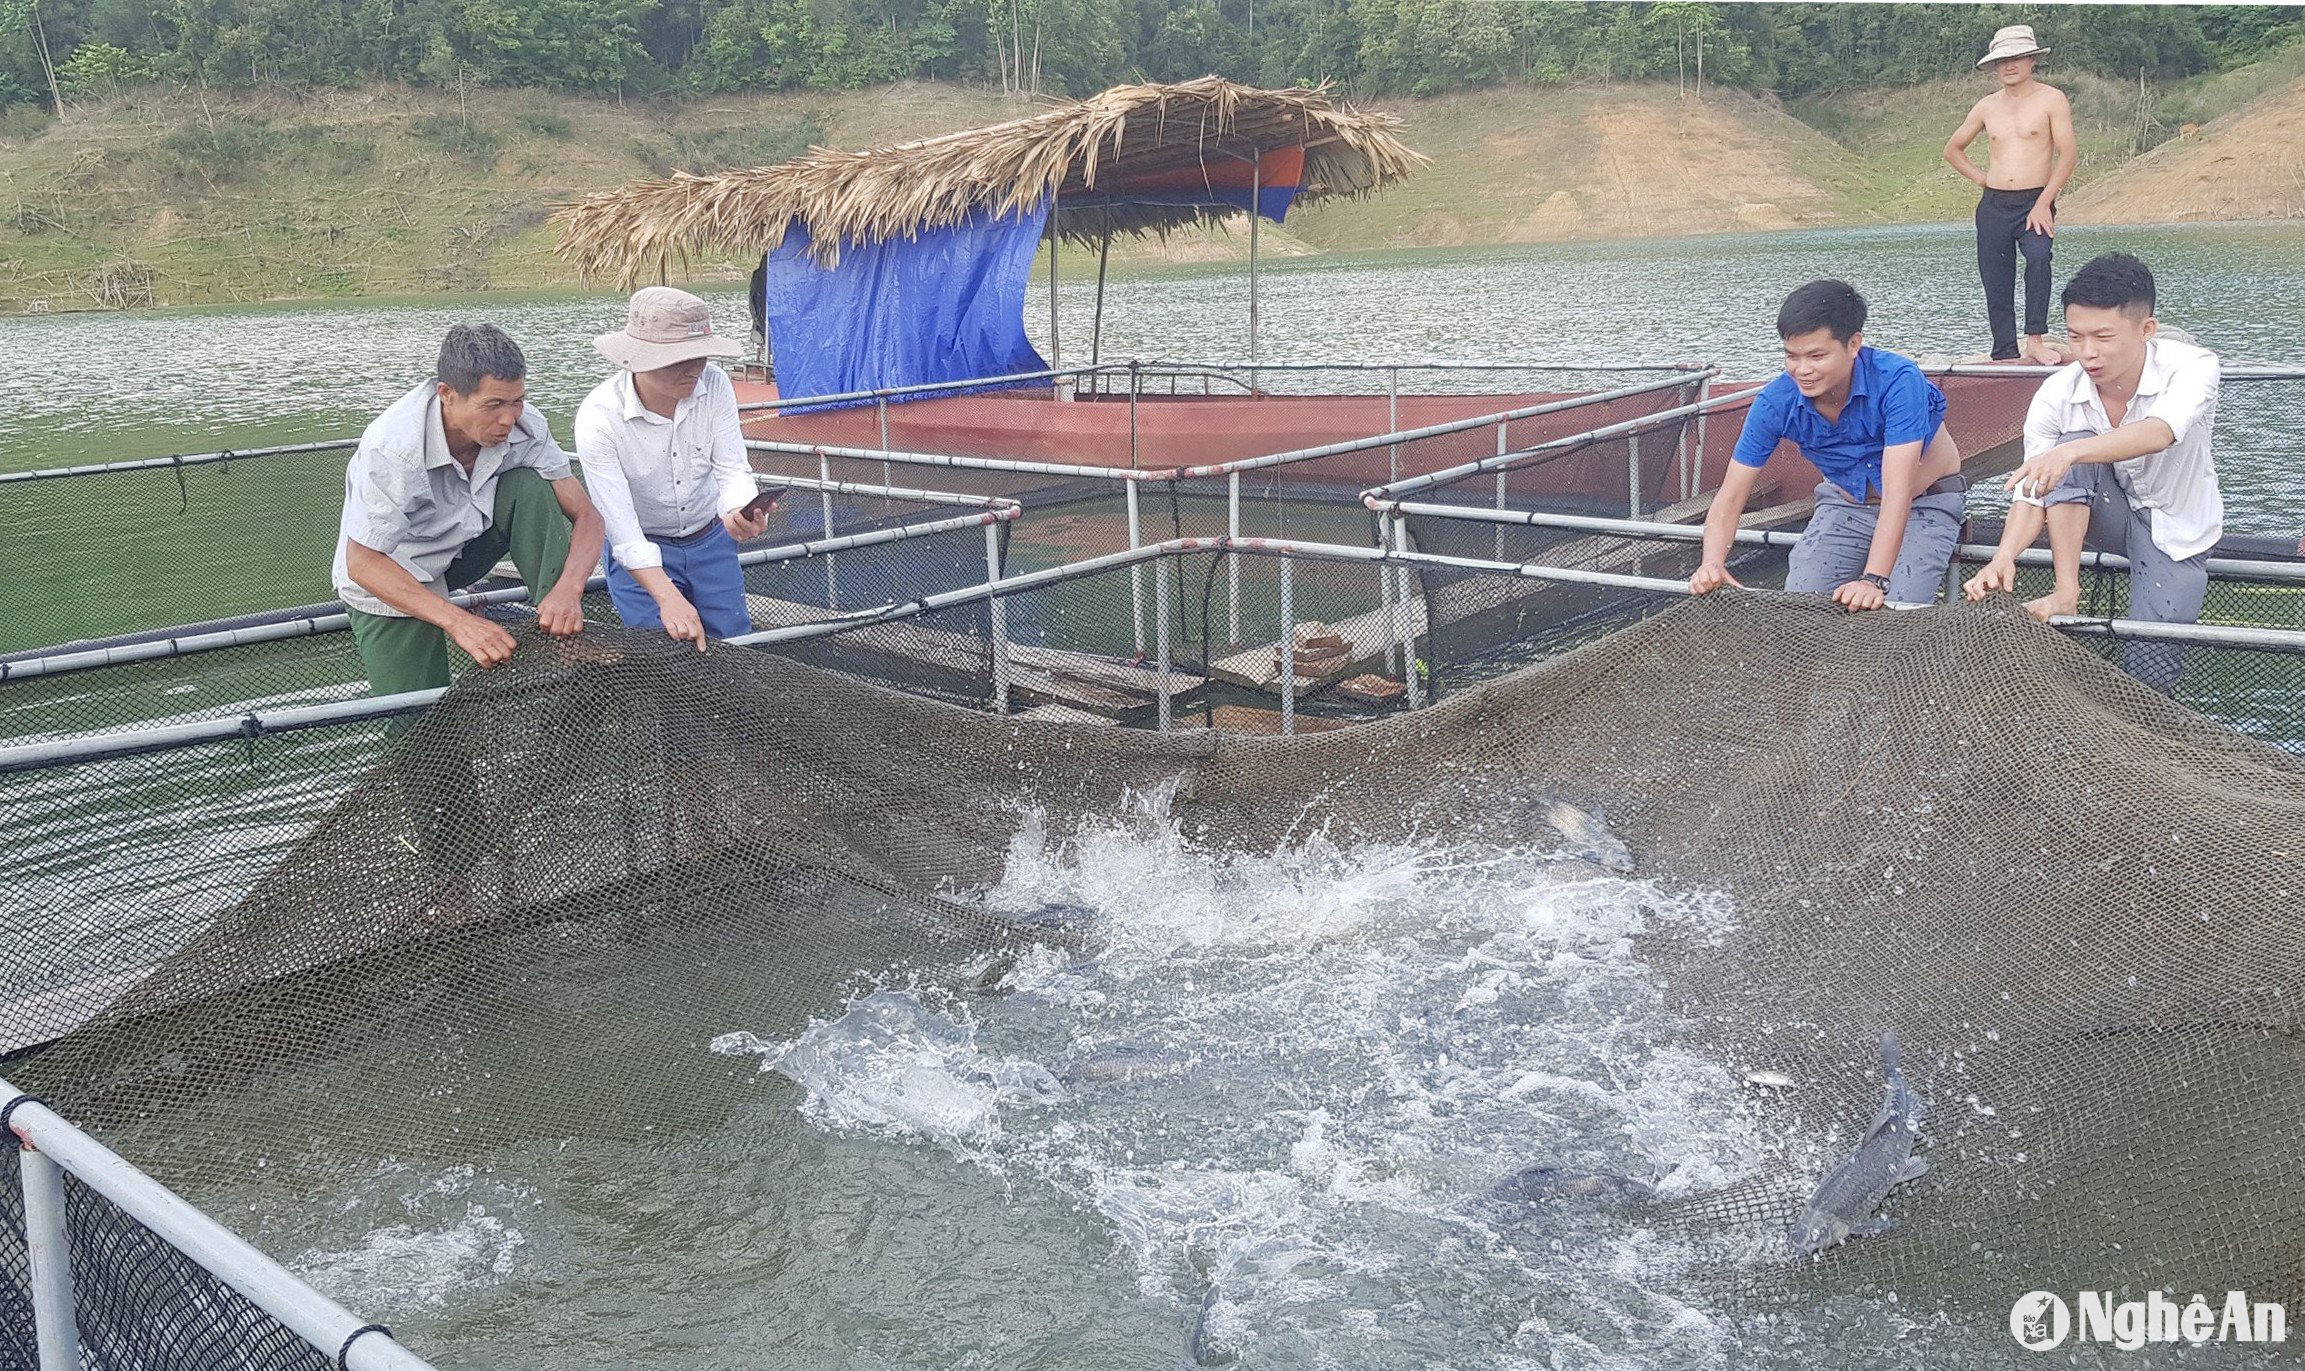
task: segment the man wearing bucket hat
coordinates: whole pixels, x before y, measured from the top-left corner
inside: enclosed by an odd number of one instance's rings
[[[2038,43],[2030,25],[2001,27],[1977,67],[1992,69],[1998,89],[1977,102],[1943,149],[1945,160],[1982,190],[1975,216],[1978,266],[1985,292],[1993,358],[2056,365],[2067,359],[2046,340],[2055,202],[2078,163],[2069,101],[2063,92],[2033,79],[2037,57],[2049,50]],[[2019,348],[2013,279],[2022,254],[2025,289],[2024,344]],[[1989,135],[1989,169],[1981,170],[1970,161],[1966,150],[1981,130]]]
[[[662,628],[670,637],[704,646],[706,638],[728,638],[752,631],[736,544],[763,534],[767,517],[743,445],[740,419],[731,381],[710,359],[740,356],[740,346],[715,334],[706,302],[685,291],[656,285],[631,296],[625,328],[595,338],[597,350],[620,368],[582,401],[575,423],[577,459],[605,524],[609,590],[620,619],[632,626]]]

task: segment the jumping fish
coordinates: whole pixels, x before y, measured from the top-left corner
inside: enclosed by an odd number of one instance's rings
[[[1911,1156],[1925,1102],[1909,1090],[1900,1073],[1900,1049],[1893,1032],[1882,1038],[1882,1059],[1887,1091],[1882,1109],[1869,1126],[1852,1155],[1827,1173],[1796,1219],[1790,1234],[1793,1251],[1800,1256],[1815,1256],[1853,1236],[1873,1236],[1889,1230],[1893,1221],[1876,1213],[1891,1190],[1926,1173],[1927,1161]]]
[[[1486,1196],[1494,1203],[1522,1204],[1591,1199],[1651,1198],[1656,1191],[1649,1184],[1620,1175],[1579,1171],[1549,1166],[1536,1165],[1524,1168],[1494,1185]]]
[[[1189,1072],[1191,1063],[1184,1058],[1155,1050],[1127,1045],[1117,1045],[1096,1052],[1069,1065],[1059,1074],[1062,1080],[1078,1082],[1128,1082],[1176,1077]]]
[[[1571,854],[1617,873],[1626,874],[1635,871],[1635,861],[1627,845],[1608,828],[1604,815],[1598,808],[1588,810],[1565,800],[1548,787],[1539,797],[1540,812],[1545,822],[1559,833]]]
[[[1224,1366],[1235,1361],[1238,1356],[1233,1349],[1212,1337],[1209,1322],[1212,1311],[1221,1299],[1219,1286],[1213,1281],[1208,1287],[1200,1303],[1188,1340],[1187,1348],[1194,1365],[1204,1367]]]

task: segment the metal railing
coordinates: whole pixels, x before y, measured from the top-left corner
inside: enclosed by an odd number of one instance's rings
[[[1090,379],[1098,383],[1093,393],[1119,395],[1102,387],[1105,378],[1130,377],[1134,395],[1164,393],[1146,389],[1144,382],[1161,380],[1172,382],[1185,378],[1227,383],[1250,395],[1261,393],[1255,381],[1261,376],[1325,374],[1387,376],[1387,393],[1398,397],[1401,377],[1446,374],[1478,375],[1569,373],[1604,374],[1704,370],[1707,364],[1683,361],[1503,362],[1452,360],[1412,362],[1268,362],[1244,363],[1154,358],[1121,360],[1000,375],[745,402],[738,410],[750,414],[835,406],[856,406],[970,394],[986,390]]]
[[[1463,361],[1396,363],[1310,362],[1245,364],[1154,359],[1051,369],[992,377],[747,402],[737,406],[742,413],[761,414],[838,404],[885,403],[1061,380],[1118,376],[1163,377],[1172,374],[1226,378],[1253,392],[1249,377],[1265,374],[1384,374],[1390,398],[1402,398],[1398,383],[1403,375],[1454,373],[1470,375],[1565,373],[1607,374],[1656,372],[1719,373],[1719,366],[1690,362],[1634,362],[1620,361],[1510,363]],[[358,434],[341,438],[157,456],[102,463],[0,472],[0,484],[145,470],[181,468],[274,456],[308,454],[357,446]],[[2045,378],[2059,367],[2011,364],[1948,364],[1921,367],[1926,376]],[[2224,380],[2305,381],[2305,367],[2274,365],[2234,365],[2220,368]]]
[[[1697,389],[1701,397],[1718,372],[1712,368],[1686,367],[1664,377],[1597,392],[1417,427],[1212,464],[1149,468],[1060,463],[897,450],[884,446],[878,449],[768,440],[747,440],[747,450],[778,456],[815,458],[821,479],[829,480],[832,460],[882,463],[885,480],[898,465],[1022,475],[1052,480],[1107,482],[1119,486],[1125,498],[1128,548],[1144,547],[1140,489],[1150,484],[1174,489],[1185,481],[1226,480],[1226,536],[1241,537],[1242,477],[1251,472],[1284,468],[1366,452],[1388,450],[1391,476],[1398,478],[1400,451],[1407,444],[1494,428],[1499,461],[1556,449],[1568,451],[1640,425],[1676,422],[1676,417],[1728,406],[1750,397],[1742,393],[1669,409],[1653,415],[1519,450],[1511,449],[1510,433],[1513,423],[1675,390]],[[1142,577],[1131,577],[1135,650],[1146,652]],[[1228,565],[1228,617],[1237,640],[1240,609],[1238,561]],[[1684,487],[1693,479],[1685,435],[1678,454]],[[1638,489],[1638,444],[1631,449],[1629,481]],[[1659,366],[1625,366],[1619,370],[1659,370]]]
[[[349,631],[349,618],[340,601],[103,639],[0,656],[0,683],[200,654],[259,643]],[[759,477],[760,482],[823,492],[826,526],[831,524],[830,499],[836,493],[978,509],[981,513],[917,522],[739,552],[738,565],[749,568],[821,557],[828,563],[827,587],[834,585],[832,564],[838,553],[984,526],[988,577],[997,577],[1002,566],[998,526],[1016,521],[1024,511],[1018,502],[1004,498],[784,477]],[[459,592],[446,599],[465,609],[526,603],[531,589],[524,585],[489,591]],[[596,574],[584,584],[587,594],[606,590],[607,577]]]
[[[1399,607],[1410,595],[1405,576],[1427,556],[1410,551],[1404,516],[1436,517],[1685,542],[1703,537],[1698,526],[1505,509],[1502,474],[1617,438],[1626,438],[1630,516],[1640,511],[1639,437],[1670,426],[1677,428],[1677,464],[1684,497],[1699,483],[1708,416],[1749,403],[1753,388],[1713,394],[1718,369],[1684,364],[1592,364],[1589,370],[1668,371],[1666,376],[1604,391],[1437,424],[1209,465],[1143,469],[769,441],[747,442],[752,451],[816,458],[818,478],[762,477],[819,492],[828,512],[834,492],[974,506],[991,512],[976,517],[813,541],[745,554],[753,561],[822,555],[827,559],[826,598],[837,609],[833,562],[839,551],[983,522],[986,527],[996,698],[1005,709],[1007,645],[999,608],[1008,588],[1040,583],[1003,578],[997,524],[1021,513],[1012,501],[901,488],[893,484],[893,467],[907,465],[1113,483],[1126,499],[1128,548],[1118,559],[1094,558],[1031,574],[1041,578],[1123,567],[1129,569],[1133,645],[1141,655],[1149,650],[1142,575],[1150,561],[1188,549],[1226,554],[1229,641],[1241,639],[1240,559],[1281,545],[1241,535],[1242,474],[1390,447],[1394,479],[1362,494],[1362,503],[1378,517],[1374,548],[1351,549],[1357,559],[1376,553],[1386,606]],[[0,662],[0,681],[336,630],[343,615],[293,611],[283,622],[190,626],[197,631],[51,652]],[[1225,536],[1144,543],[1139,488],[1215,478],[1227,480]],[[1668,390],[1694,387],[1696,401],[1518,449],[1508,442],[1511,423]],[[1404,443],[1494,426],[1498,452],[1439,471],[1400,479],[1397,454]],[[1427,504],[1402,497],[1492,471],[1500,476],[1495,508]],[[12,475],[20,480],[115,469],[165,467],[265,454],[315,451],[342,444],[314,443]],[[902,616],[901,608],[884,605],[753,635],[741,641],[779,641]],[[1141,371],[1142,363],[1112,364],[857,394],[867,399],[977,387],[1000,381]],[[1290,363],[1258,368],[1275,371],[1464,369],[1541,370],[1550,364],[1354,364]],[[2297,577],[2291,564],[2217,558],[2212,574],[2282,583]],[[882,462],[884,482],[877,486],[830,480],[834,460]],[[2227,380],[2305,380],[2305,367],[2230,367]],[[1938,367],[1932,375],[2046,375],[2054,367]],[[2108,619],[2062,621],[2067,631],[2165,636],[2165,626],[2101,629]],[[1786,546],[1798,538],[1792,533],[1744,529],[1736,540],[1743,545]],[[1389,659],[1413,694],[1417,689],[1411,654],[1397,644]],[[1500,557],[1462,565],[1525,576],[1536,571]],[[1335,553],[1339,545],[1299,542],[1288,556],[1319,557]],[[2089,554],[2088,568],[2117,571],[2126,561],[2106,554]],[[518,600],[523,590],[468,597],[468,603]],[[966,589],[909,604],[959,604]],[[1965,560],[1990,555],[1991,549],[1962,548]],[[2020,562],[2040,566],[2046,554],[2028,551]],[[839,397],[806,397],[778,404],[822,403]],[[1157,622],[1165,633],[1168,608],[1157,605]]]
[[[360,439],[354,436],[348,438],[160,456],[64,467],[0,472],[0,484],[12,484],[138,471],[178,469],[235,462],[255,458],[308,454],[356,447]]]
[[[430,1365],[393,1339],[389,1329],[349,1312],[32,1097],[0,1079],[0,1115],[19,1146],[35,1337],[41,1371],[79,1371],[82,1361],[64,1177],[68,1174],[224,1286],[229,1287],[332,1364],[347,1371],[431,1371]],[[84,1278],[100,1281],[110,1274],[153,1280],[157,1272],[86,1272]],[[149,1338],[166,1330],[136,1329]]]
[[[1231,554],[1278,559],[1284,619],[1294,606],[1292,561],[1309,561],[1389,567],[1405,572],[1428,569],[1677,597],[1690,595],[1685,580],[1380,548],[1268,538],[1188,537],[1167,540],[1056,566],[730,638],[729,646],[766,647],[815,639],[1010,597],[1090,576],[1196,555]],[[440,698],[443,688],[386,696],[250,712],[242,716],[0,747],[0,774],[417,713]],[[2305,657],[2305,631],[2237,626],[2161,624],[2118,618],[2055,616],[2050,625],[2070,635],[2247,649]],[[1161,597],[1152,667],[1158,680],[1156,726],[1164,732],[1174,727],[1170,685],[1176,665],[1169,625],[1166,576],[1154,577]],[[1275,674],[1285,731],[1292,732],[1297,701],[1294,671],[1281,668]],[[1406,654],[1401,677],[1411,709],[1426,703],[1413,652]],[[1386,617],[1405,646],[1418,635],[1406,610]],[[995,676],[1005,676],[1008,646],[1004,637],[996,647]],[[1277,641],[1288,643],[1295,625],[1281,622]]]
[[[2043,378],[2064,368],[2060,366],[2004,363],[1970,364],[1923,365],[1919,368],[1926,376],[1989,377],[2022,377]],[[2305,366],[2269,364],[2220,364],[2221,380],[2264,381],[2305,381]]]
[[[967,394],[992,389],[1018,387],[1090,374],[1094,368],[1087,366],[1049,369],[987,377],[876,388],[839,393],[786,397],[740,403],[739,413],[778,413],[788,410],[859,405],[870,402],[885,407],[888,402]]]
[[[1445,505],[1384,499],[1371,492],[1363,498],[1367,507],[1383,516],[1432,518],[1515,527],[1535,527],[1657,541],[1701,543],[1706,533],[1702,525],[1558,514],[1549,512]],[[2203,564],[2214,579],[2305,586],[2305,562],[2211,557]],[[1731,535],[1734,545],[1783,548],[1795,547],[1803,535],[1794,531],[1740,528]],[[2089,551],[2082,553],[2081,568],[2087,571],[2127,571],[2131,564],[2126,555]],[[1998,547],[1980,544],[1957,544],[1953,557],[1956,563],[1981,564],[1997,556]],[[2051,565],[2051,554],[2044,548],[2027,548],[2015,558],[2019,566],[2044,567]]]

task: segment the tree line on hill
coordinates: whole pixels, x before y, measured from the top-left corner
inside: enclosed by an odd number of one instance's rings
[[[2241,65],[2305,34],[2305,12],[2275,7],[1712,3],[1707,0],[1500,3],[1496,0],[695,0],[0,0],[0,105],[54,105],[144,80],[228,88],[312,88],[386,79],[461,91],[479,84],[620,95],[855,88],[909,78],[986,82],[1011,90],[1079,95],[1122,81],[1183,79],[1211,72],[1268,86],[1333,80],[1357,97],[1423,93],[1502,83],[1577,84],[1649,79],[1773,92],[1788,99],[1968,72],[1997,26],[2030,21],[2053,49],[2055,68],[2165,81]]]

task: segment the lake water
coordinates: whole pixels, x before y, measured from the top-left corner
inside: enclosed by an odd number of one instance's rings
[[[1853,281],[1872,303],[1871,341],[1916,355],[1955,358],[1987,350],[1967,227],[1941,225],[1621,242],[1319,256],[1270,262],[1262,282],[1260,356],[1275,361],[1712,361],[1734,376],[1766,376],[1777,366],[1773,313],[1787,290],[1819,275]],[[379,409],[428,375],[441,332],[458,319],[497,323],[518,338],[531,356],[531,392],[564,436],[576,403],[606,372],[589,339],[622,324],[622,298],[607,293],[487,296],[15,318],[0,322],[10,366],[0,385],[0,470],[353,434]],[[2157,270],[2164,318],[2236,361],[2305,362],[2305,229],[2277,224],[2065,229],[2057,243],[2061,275],[2101,250],[2135,251]],[[1248,355],[1246,273],[1229,266],[1123,276],[1108,282],[1102,356],[1235,361]],[[2236,434],[2227,474],[2236,527],[2292,529],[2305,522],[2305,481],[2270,449],[2273,394],[2228,398]],[[1094,305],[1093,280],[1062,279],[1059,324],[1069,362],[1084,360]],[[746,325],[740,292],[711,288],[722,330],[740,335]],[[1047,352],[1046,298],[1037,281],[1026,312],[1028,330]],[[2291,382],[2279,412],[2294,413],[2299,386]]]

